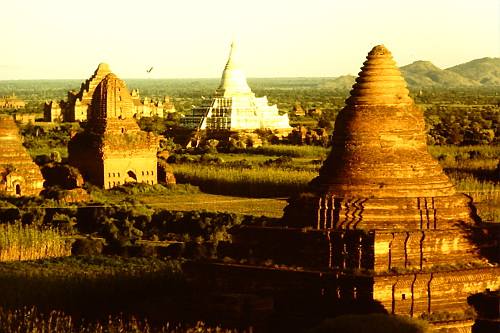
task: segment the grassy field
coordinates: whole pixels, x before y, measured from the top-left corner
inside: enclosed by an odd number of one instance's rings
[[[250,169],[219,166],[215,167],[208,165],[186,164],[178,164],[171,167],[177,180],[181,183],[189,183],[193,185],[199,186],[202,191],[210,193],[223,193],[229,195],[234,195],[259,198],[266,197],[284,197],[302,191],[309,182],[316,176],[317,172],[298,170],[292,170],[281,168],[254,168]]]
[[[169,197],[155,196],[154,197],[148,196],[138,197],[152,207],[156,207],[174,211],[184,211],[199,210],[203,209],[208,211],[229,212],[239,214],[258,216],[264,215],[270,217],[278,218],[282,216],[283,210],[287,203],[285,198],[249,198],[210,194],[201,192],[197,194],[183,194]]]

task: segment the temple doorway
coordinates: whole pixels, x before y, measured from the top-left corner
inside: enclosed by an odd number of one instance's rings
[[[20,197],[21,193],[21,186],[18,184],[16,184],[15,187],[15,191],[16,195],[19,195]]]

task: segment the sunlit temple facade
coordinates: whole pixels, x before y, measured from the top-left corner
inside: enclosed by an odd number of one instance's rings
[[[280,115],[276,105],[270,105],[266,96],[262,97],[256,97],[249,87],[243,70],[236,51],[235,43],[232,42],[229,58],[223,72],[220,85],[211,98],[203,98],[200,106],[192,108],[189,114],[181,119],[181,126],[185,128],[196,130],[218,130],[241,131],[253,131],[258,129],[278,131],[280,133],[288,133],[292,130],[289,124],[289,119],[288,114],[284,114]]]

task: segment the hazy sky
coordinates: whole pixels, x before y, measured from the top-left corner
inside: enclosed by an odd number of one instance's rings
[[[91,76],[100,62],[107,62],[114,73],[121,78],[181,78],[220,77],[228,56],[231,41],[234,34],[245,73],[249,77],[337,76],[358,73],[367,54],[374,45],[384,44],[393,54],[398,66],[404,66],[418,60],[428,60],[443,69],[479,58],[500,56],[500,0],[490,0],[240,0],[93,0],[79,1],[57,0],[0,0],[2,41],[0,57],[0,79],[86,79]],[[154,66],[150,74],[145,71]]]

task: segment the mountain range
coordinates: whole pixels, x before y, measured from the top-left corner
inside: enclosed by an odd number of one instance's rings
[[[400,67],[403,77],[410,88],[414,88],[434,86],[437,87],[494,86],[500,86],[500,58],[487,58],[476,59],[466,63],[458,65],[445,69],[441,69],[433,64],[429,61],[417,61],[411,64]],[[324,83],[320,86],[327,88],[350,89],[356,77],[352,75],[346,75]]]

